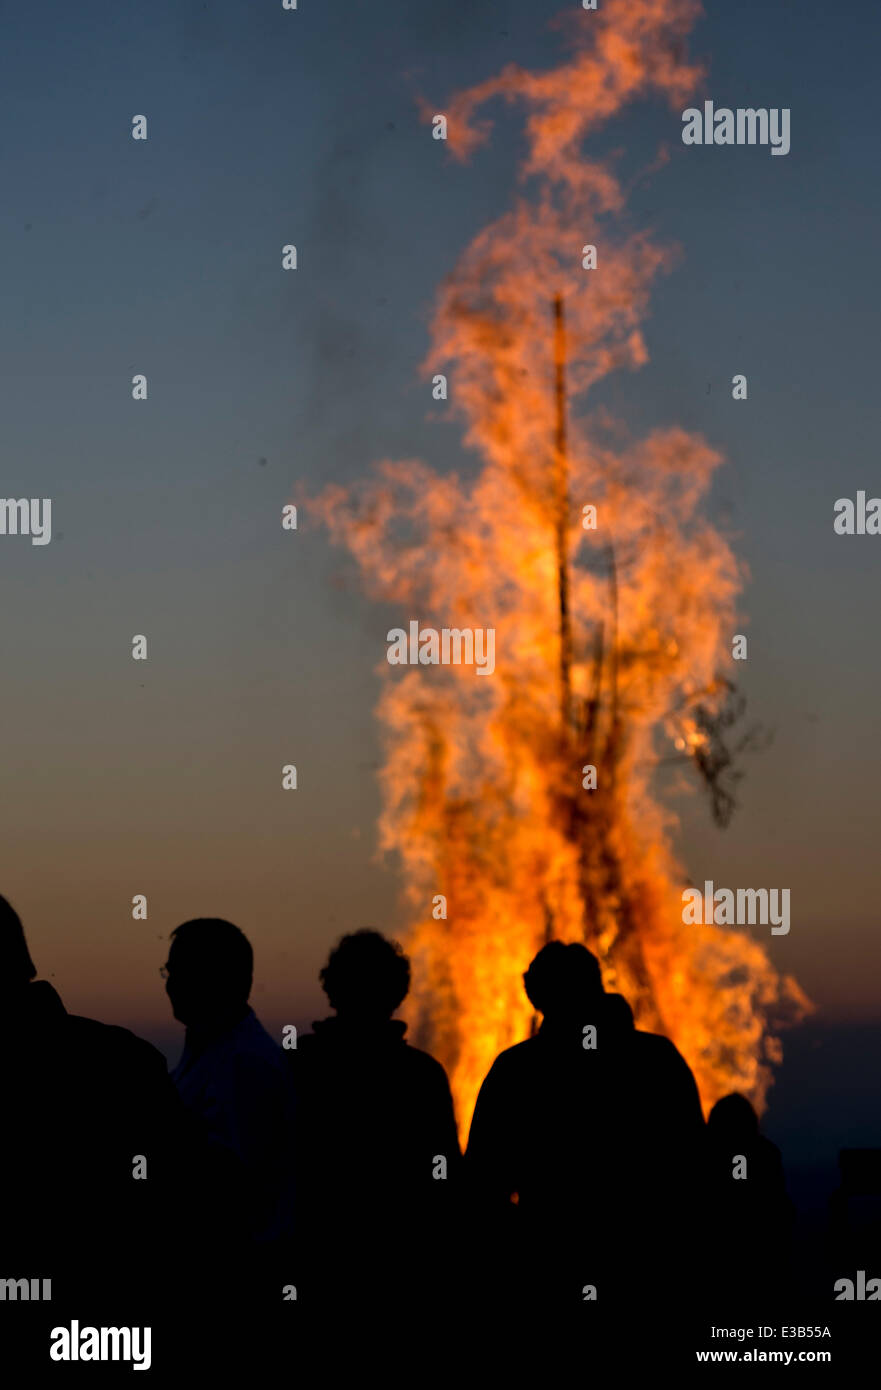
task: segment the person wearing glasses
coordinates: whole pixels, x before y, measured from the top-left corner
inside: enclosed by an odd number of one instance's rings
[[[183,1054],[170,1075],[206,1147],[206,1182],[215,1182],[223,1215],[223,1238],[258,1246],[266,1256],[290,1237],[293,1221],[293,1087],[280,1047],[263,1027],[249,1003],[253,974],[253,951],[247,936],[235,925],[222,919],[205,918],[186,921],[172,932],[168,961],[161,971],[174,1016],[186,1029]]]

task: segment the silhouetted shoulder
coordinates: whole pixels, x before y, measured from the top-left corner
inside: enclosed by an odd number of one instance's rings
[[[350,1067],[357,1056],[371,1064],[369,1046],[360,1055],[357,1050],[357,1035],[343,1032],[336,1024],[336,1020],[330,1019],[315,1025],[316,1032],[299,1037],[297,1047],[284,1054],[295,1076],[308,1076],[314,1069],[333,1064]],[[449,1084],[445,1069],[432,1055],[406,1042],[401,1025],[383,1041],[383,1069],[392,1066],[401,1074],[410,1077],[416,1084],[448,1090]]]
[[[109,1059],[116,1059],[123,1067],[136,1069],[145,1074],[152,1073],[161,1077],[167,1075],[167,1064],[162,1054],[150,1043],[123,1027],[105,1024],[86,1017],[67,1014],[67,1033],[77,1046]]]
[[[448,1087],[448,1081],[445,1069],[435,1058],[428,1053],[405,1042],[403,1055],[407,1060],[407,1064],[414,1076],[420,1077],[427,1083],[431,1082]]]
[[[660,1106],[671,1124],[678,1126],[681,1137],[691,1139],[704,1130],[704,1121],[697,1084],[688,1063],[670,1039],[662,1035],[638,1031],[632,1035],[636,1067],[646,1092],[646,1104]]]
[[[494,1073],[496,1077],[507,1075],[510,1071],[515,1070],[532,1061],[536,1052],[536,1039],[527,1039],[511,1046],[500,1053],[494,1061],[487,1076],[488,1080]]]
[[[473,1117],[468,1147],[471,1154],[486,1142],[488,1117],[494,1121],[503,1112],[510,1116],[513,1107],[518,1108],[522,1101],[522,1087],[535,1077],[540,1060],[536,1046],[536,1039],[529,1039],[514,1045],[500,1053],[492,1064],[480,1087]]]
[[[665,1065],[671,1067],[681,1067],[688,1069],[688,1065],[681,1053],[672,1041],[664,1035],[635,1030],[631,1036],[636,1047],[641,1050],[645,1057],[658,1065]]]
[[[647,1049],[651,1047],[660,1054],[664,1053],[680,1055],[674,1043],[665,1035],[654,1033],[639,1029],[635,1029],[632,1036],[637,1043]]]

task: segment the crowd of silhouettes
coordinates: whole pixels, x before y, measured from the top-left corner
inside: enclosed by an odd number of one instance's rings
[[[287,1051],[266,1031],[250,1006],[254,951],[241,929],[222,919],[189,920],[173,931],[163,976],[174,1017],[186,1027],[182,1057],[170,1074],[159,1051],[127,1030],[69,1014],[51,984],[37,977],[19,917],[0,898],[0,993],[5,1141],[1,1146],[6,1274],[30,1272],[122,1307],[136,1289],[147,1300],[161,1269],[164,1293],[180,1278],[179,1307],[207,1287],[216,1313],[220,1288],[230,1308],[292,1300],[318,1310],[355,1298],[363,1306],[452,1308],[458,1301],[573,1305],[592,1299],[627,1304],[652,1290],[682,1292],[676,1276],[723,1285],[731,1298],[750,1295],[780,1264],[792,1221],[779,1152],[761,1133],[750,1101],[736,1094],[718,1101],[705,1124],[693,1075],[671,1040],[636,1028],[626,999],[604,991],[598,960],[582,945],[552,941],[541,948],[522,978],[540,1027],[496,1058],[479,1091],[465,1153],[460,1152],[450,1087],[442,1064],[407,1041],[405,1023],[393,1017],[411,988],[410,963],[400,947],[372,929],[343,936],[319,976],[333,1013]]]

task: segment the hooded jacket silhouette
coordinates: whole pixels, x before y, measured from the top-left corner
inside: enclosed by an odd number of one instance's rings
[[[623,997],[604,994],[597,961],[582,945],[551,942],[538,954],[524,977],[528,997],[545,1018],[534,1036],[500,1053],[480,1088],[466,1150],[466,1167],[477,1210],[486,1210],[507,1262],[522,1241],[531,1261],[554,1273],[574,1297],[578,1278],[606,1270],[618,1275],[631,1249],[668,1250],[671,1230],[685,1231],[687,1209],[695,1189],[703,1120],[696,1084],[686,1063],[669,1039],[634,1030],[631,1012]]]

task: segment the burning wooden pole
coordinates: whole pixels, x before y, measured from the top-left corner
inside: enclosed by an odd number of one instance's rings
[[[566,335],[563,297],[558,293],[553,299],[554,343],[555,422],[553,494],[559,625],[560,745],[567,784],[583,760],[600,765],[604,785],[597,805],[577,792],[562,796],[565,832],[578,849],[585,942],[599,950],[600,923],[611,904],[616,920],[616,942],[644,1009],[654,1003],[636,916],[614,842],[613,825],[622,808],[619,802],[618,771],[625,735],[620,716],[619,697],[618,574],[614,547],[610,542],[607,549],[610,609],[608,641],[602,622],[596,634],[591,692],[576,720],[573,706],[572,671],[574,652],[570,590],[568,535],[570,502],[566,404]],[[545,907],[545,941],[553,935],[553,914]],[[604,719],[603,685],[609,684],[608,708]]]
[[[560,701],[561,725],[564,743],[568,742],[571,725],[572,698],[571,677],[573,643],[570,605],[567,542],[569,507],[566,415],[566,350],[564,312],[562,295],[556,294],[553,303],[556,425],[554,459],[554,507],[559,606],[560,670]]]

